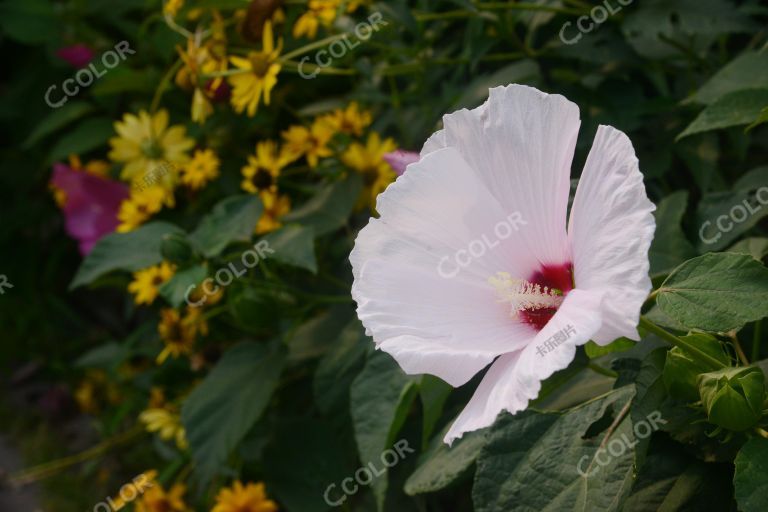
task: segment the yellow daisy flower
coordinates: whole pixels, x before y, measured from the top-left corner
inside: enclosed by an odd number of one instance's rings
[[[370,111],[360,110],[359,105],[355,102],[351,102],[346,109],[338,109],[321,117],[322,122],[328,124],[335,133],[344,133],[353,136],[361,136],[366,128],[372,123],[372,116]]]
[[[144,494],[145,490],[159,484],[155,481],[158,474],[157,470],[148,470],[138,475],[130,482],[125,485],[133,488],[133,496],[139,496]],[[120,494],[110,500],[110,504],[114,512],[117,512],[123,509],[127,504],[136,499],[135,497],[130,500],[126,500]]]
[[[278,144],[271,140],[257,142],[255,154],[248,157],[248,164],[241,169],[243,177],[241,188],[245,191],[251,193],[259,193],[263,191],[270,191],[275,192],[277,188],[277,180],[283,168],[297,157],[285,147],[278,149]]]
[[[365,145],[355,142],[351,144],[341,157],[343,163],[362,175],[364,179],[364,188],[360,206],[367,203],[372,209],[375,205],[376,198],[397,176],[387,162],[383,158],[383,154],[396,150],[396,145],[392,139],[388,138],[382,141],[378,133],[372,132],[368,137]]]
[[[131,231],[145,222],[162,209],[164,203],[167,204],[173,204],[173,195],[160,187],[152,187],[144,189],[136,190],[131,191],[130,197],[121,203],[117,216],[120,223],[116,229],[116,231],[121,233]]]
[[[240,481],[236,481],[231,487],[221,489],[216,497],[216,503],[211,512],[277,512],[278,508],[275,502],[267,498],[264,483],[248,483],[244,486]]]
[[[162,110],[153,115],[141,110],[138,115],[125,114],[122,121],[116,122],[114,126],[118,136],[110,139],[111,150],[108,156],[114,162],[125,163],[120,176],[140,189],[150,183],[159,185],[167,191],[171,191],[175,184],[176,176],[175,167],[187,162],[189,158],[187,152],[195,145],[194,140],[187,137],[185,127],[180,125],[168,126],[169,118],[166,110]]]
[[[184,165],[181,169],[181,183],[187,186],[193,190],[197,190],[202,188],[210,181],[218,177],[219,173],[220,161],[214,152],[209,148],[204,150],[196,150],[191,161]]]
[[[308,10],[299,17],[295,23],[292,31],[294,38],[299,38],[303,36],[313,39],[316,37],[318,28],[321,25],[326,28],[330,27],[336,18],[342,0],[309,0],[307,5]]]
[[[158,294],[159,286],[170,279],[173,275],[175,271],[173,266],[166,262],[162,262],[161,264],[140,270],[134,273],[134,279],[128,286],[128,291],[134,294],[134,300],[137,305],[144,304],[149,305],[153,303]]]
[[[247,116],[254,116],[262,97],[264,98],[264,104],[269,105],[271,91],[277,82],[277,76],[281,69],[281,65],[278,59],[282,46],[282,39],[275,48],[271,20],[264,23],[262,51],[258,52],[250,52],[247,58],[232,56],[229,61],[237,68],[244,71],[229,77],[229,82],[233,88],[231,98],[231,102],[235,110],[240,113],[247,109]]]
[[[135,503],[135,512],[186,512],[190,510],[184,502],[183,497],[186,491],[186,485],[179,483],[175,483],[167,492],[160,483],[156,483],[152,487],[148,488],[140,498]]]
[[[282,132],[282,136],[289,152],[297,156],[305,155],[310,168],[316,168],[320,158],[324,158],[332,155],[332,150],[328,145],[332,138],[335,132],[334,126],[325,119],[317,118],[309,128],[298,125],[289,127],[289,129]]]
[[[276,192],[270,191],[262,191],[259,195],[263,205],[263,211],[256,228],[256,234],[264,234],[275,230],[282,226],[280,219],[285,215],[290,212],[291,207],[290,198],[284,195],[280,195]]]
[[[207,335],[208,331],[208,326],[202,315],[202,309],[188,307],[186,315],[182,318],[178,310],[170,308],[161,310],[161,320],[158,326],[158,332],[166,347],[157,357],[156,364],[161,364],[170,356],[177,358],[183,355],[192,355],[194,348],[194,344],[198,334]]]
[[[167,408],[153,408],[142,411],[139,415],[139,420],[146,425],[145,427],[148,432],[156,432],[160,438],[167,441],[174,440],[178,448],[183,450],[187,449],[188,445],[186,438],[185,431],[178,413]]]

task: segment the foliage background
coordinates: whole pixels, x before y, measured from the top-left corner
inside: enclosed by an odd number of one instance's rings
[[[228,289],[224,311],[210,322],[212,334],[200,347],[204,362],[197,370],[181,360],[159,368],[151,364],[159,346],[156,309],[138,308],[125,290],[131,274],[118,270],[86,287],[68,289],[82,259],[63,229],[63,218],[48,189],[51,165],[73,153],[103,159],[115,119],[148,106],[182,39],[164,24],[157,1],[5,0],[0,7],[2,63],[2,171],[0,175],[0,270],[15,287],[1,296],[2,429],[24,453],[29,466],[75,452],[134,427],[153,383],[180,401],[194,400],[184,421],[193,450],[180,451],[148,434],[44,481],[46,510],[87,510],[137,473],[154,466],[168,483],[182,477],[191,486],[189,505],[207,511],[217,490],[235,477],[266,482],[268,493],[287,511],[326,511],[322,492],[402,438],[420,450],[344,503],[345,510],[503,510],[505,498],[518,510],[563,510],[576,505],[567,491],[578,458],[538,432],[556,423],[573,435],[617,413],[627,399],[623,391],[607,395],[573,416],[529,411],[486,433],[469,437],[452,456],[439,444],[440,432],[465,404],[478,380],[454,391],[432,377],[406,378],[386,355],[374,353],[355,318],[348,290],[352,277],[346,257],[371,212],[353,209],[354,186],[317,208],[340,219],[314,238],[313,254],[295,254],[305,267],[279,262]],[[416,150],[438,126],[441,114],[482,103],[490,86],[517,82],[564,95],[581,107],[582,124],[573,169],[581,169],[598,124],[610,124],[628,133],[636,149],[650,197],[658,206],[658,231],[650,256],[656,286],[679,264],[696,255],[735,247],[760,261],[768,252],[764,209],[710,247],[697,236],[702,223],[768,184],[768,132],[763,124],[744,132],[768,104],[767,6],[761,1],[636,0],[571,46],[559,40],[560,28],[590,9],[582,1],[500,2],[392,0],[367,6],[351,18],[361,19],[364,12],[381,12],[390,25],[333,65],[354,71],[349,75],[322,74],[310,82],[288,72],[281,73],[272,105],[251,118],[221,107],[202,128],[189,121],[189,94],[171,87],[161,104],[199,140],[219,150],[223,176],[197,197],[160,216],[191,231],[219,200],[239,193],[239,168],[257,140],[276,136],[290,124],[355,100],[373,112],[373,130],[395,139],[399,147]],[[724,455],[691,432],[659,432],[595,488],[583,488],[591,510],[737,510],[757,510],[768,503],[764,483],[734,488],[733,452]],[[629,351],[600,355],[599,364],[618,371],[618,380],[591,371],[583,350],[569,370],[555,377],[536,405],[541,410],[560,411],[633,381],[651,405],[635,399],[633,411],[651,410],[667,398],[651,368],[658,339],[651,335]],[[73,73],[54,53],[60,47],[83,40],[103,51],[125,38],[138,53],[73,100],[89,105],[89,112],[52,128],[44,91]],[[102,368],[122,399],[100,405],[97,415],[83,415],[71,395],[90,369]],[[293,183],[294,208],[333,186],[344,167],[336,161],[326,174]],[[739,332],[752,362],[768,357],[759,319]],[[198,1],[192,5],[218,6],[229,15],[245,1]],[[297,1],[286,6],[287,27],[306,6]],[[529,445],[524,462],[500,456]],[[329,32],[335,34],[351,23],[345,16]],[[286,48],[300,47],[285,28]],[[194,423],[208,416],[217,420],[206,428]],[[754,306],[768,311],[763,290]],[[557,468],[536,466],[545,459],[557,461]],[[657,311],[662,326],[677,327]],[[318,211],[298,223],[314,224]],[[606,429],[593,426],[588,440]]]

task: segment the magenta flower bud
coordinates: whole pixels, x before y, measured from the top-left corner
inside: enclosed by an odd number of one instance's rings
[[[83,44],[77,44],[60,48],[56,51],[56,55],[60,58],[64,60],[72,66],[76,68],[83,68],[89,64],[93,60],[95,53],[91,48]]]
[[[395,150],[395,151],[384,154],[383,158],[392,168],[398,176],[402,175],[405,171],[408,165],[419,161],[419,153],[411,151],[401,150]]]

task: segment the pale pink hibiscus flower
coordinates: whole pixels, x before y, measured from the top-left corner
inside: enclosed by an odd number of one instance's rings
[[[425,143],[420,160],[378,197],[376,217],[359,233],[351,257],[354,279],[352,290],[359,317],[379,349],[391,354],[407,374],[433,374],[458,387],[491,364],[471,399],[444,438],[449,443],[467,432],[491,425],[500,411],[519,412],[540,392],[541,382],[573,361],[576,347],[591,339],[602,346],[622,336],[636,340],[640,309],[650,290],[648,250],[654,233],[653,204],[648,200],[632,144],[623,132],[608,126],[599,126],[577,188],[566,229],[571,164],[580,124],[578,106],[559,95],[549,95],[522,85],[493,88],[486,103],[472,111],[464,109],[443,117],[444,127]]]

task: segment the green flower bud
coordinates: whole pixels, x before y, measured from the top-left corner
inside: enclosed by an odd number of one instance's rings
[[[684,350],[678,347],[673,347],[667,354],[663,374],[663,380],[667,389],[672,397],[681,401],[692,402],[699,400],[699,392],[697,381],[699,375],[712,370],[713,368],[697,361]],[[703,333],[691,333],[682,338],[700,349],[715,358],[723,362],[725,366],[730,366],[730,359],[723,349],[721,343],[713,336]]]
[[[701,401],[706,410],[710,423],[734,431],[744,431],[756,425],[761,418],[763,405],[765,398],[765,378],[761,369],[756,367],[743,367],[739,368],[728,368],[713,372],[705,373],[699,376],[698,382]]]
[[[163,236],[160,250],[164,259],[179,266],[183,266],[191,262],[193,255],[192,247],[184,235],[178,234],[167,234]]]

